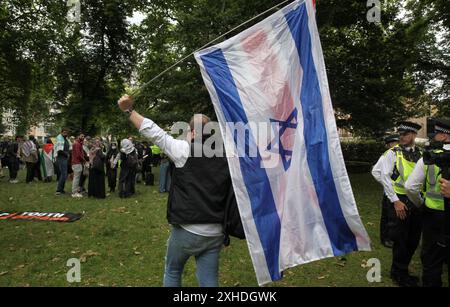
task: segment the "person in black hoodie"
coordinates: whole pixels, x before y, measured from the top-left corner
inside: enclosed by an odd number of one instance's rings
[[[147,177],[152,176],[152,170],[151,165],[153,154],[152,156],[152,151],[148,143],[149,142],[143,141],[145,142],[142,142],[144,149],[143,153],[142,172],[143,179],[147,185],[151,185],[155,184],[152,181],[154,180],[148,180],[149,178]]]
[[[109,192],[111,193],[115,192],[117,181],[117,177],[118,161],[120,158],[120,154],[116,142],[112,142],[108,150],[106,157],[106,164]]]
[[[128,139],[124,139],[121,143],[121,169],[119,181],[119,197],[124,198],[132,197],[135,193],[136,175],[138,164],[138,155],[134,146],[132,142]]]
[[[39,149],[40,151],[40,146],[37,140],[34,136],[35,135],[29,135],[29,140],[33,142],[35,144],[37,153],[38,153],[38,158],[37,156],[38,161],[35,163],[34,168],[34,174],[36,178],[40,181],[44,181],[43,180],[41,169],[41,159]]]
[[[17,176],[19,169],[20,164],[19,161],[19,143],[22,141],[23,137],[21,136],[16,136],[16,140],[9,143],[6,151],[6,155],[5,155],[9,171],[9,182],[14,184],[18,183]]]
[[[89,160],[90,166],[88,188],[88,196],[98,198],[106,198],[105,187],[105,167],[104,169],[105,161],[105,156],[102,151],[101,146],[101,141],[98,139],[96,139],[89,153]]]

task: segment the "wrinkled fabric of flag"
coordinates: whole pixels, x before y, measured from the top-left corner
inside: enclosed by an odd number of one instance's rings
[[[324,258],[339,256],[355,251],[370,251],[370,241],[359,215],[344,161],[329,91],[324,61],[315,18],[315,8],[312,0],[293,2],[256,25],[221,43],[196,53],[195,57],[200,67],[205,84],[210,94],[225,143],[235,145],[227,147],[227,156],[234,189],[258,283],[262,285],[282,278],[283,270]],[[226,133],[235,123],[249,127],[249,132],[242,137],[235,133]],[[250,123],[266,123],[275,132],[266,137]],[[238,142],[244,142],[246,148],[256,145],[256,154],[251,155],[245,150],[239,150]]]

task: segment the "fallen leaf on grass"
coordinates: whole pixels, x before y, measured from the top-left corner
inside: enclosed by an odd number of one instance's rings
[[[362,259],[361,267],[364,268],[368,267],[367,262],[368,261],[364,259],[363,261]]]
[[[126,213],[126,207],[118,207],[120,208],[112,209],[113,212],[120,213]]]
[[[3,271],[5,272],[0,272],[0,276],[3,276],[9,273],[9,271]]]
[[[88,252],[83,253],[80,257],[80,261],[81,263],[85,263],[89,257],[98,256],[100,256],[100,253],[95,252],[90,250],[86,251]]]
[[[342,257],[338,260],[340,261],[335,264],[342,267],[345,267],[347,259],[344,257]]]

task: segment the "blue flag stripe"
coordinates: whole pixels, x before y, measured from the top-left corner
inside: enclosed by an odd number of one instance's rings
[[[304,125],[304,136],[307,154],[307,159],[310,171],[315,187],[325,225],[332,245],[334,255],[338,256],[358,249],[355,237],[348,225],[346,220],[343,214],[335,184],[329,158],[328,141],[325,123],[319,82],[313,59],[308,21],[308,16],[306,5],[301,5],[297,9],[293,10],[285,15],[288,24],[299,53],[300,61],[303,71],[303,77],[301,89],[301,100]]]
[[[250,200],[253,216],[261,243],[263,248],[269,272],[273,281],[281,279],[281,275],[279,271],[279,258],[281,223],[276,208],[269,180],[265,169],[261,167],[261,157],[258,149],[256,157],[249,157],[246,150],[245,157],[239,157],[242,176],[245,183]],[[220,102],[222,111],[227,122],[248,124],[248,120],[234,80],[222,50],[218,49],[210,53],[201,56],[206,71],[211,79]],[[247,133],[245,136],[245,147],[255,143],[251,134]],[[235,133],[234,138],[235,145],[237,145],[237,136]]]

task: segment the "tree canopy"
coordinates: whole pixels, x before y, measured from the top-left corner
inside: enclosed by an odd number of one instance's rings
[[[13,110],[21,132],[34,123],[48,121],[90,134],[127,134],[130,126],[114,105],[121,93],[129,92],[150,80],[171,65],[234,27],[283,1],[280,0],[255,1],[235,0],[81,0],[80,21],[71,23],[67,18],[69,8],[64,1],[42,0],[5,0],[0,3],[0,91],[1,111]],[[317,18],[328,75],[331,94],[339,126],[347,129],[358,135],[379,136],[401,119],[430,114],[431,110],[437,110],[442,115],[450,115],[449,92],[449,45],[450,15],[449,2],[445,0],[381,1],[381,23],[371,23],[366,18],[368,7],[366,1],[336,0],[316,0]],[[139,109],[162,125],[168,125],[179,120],[188,120],[193,113],[202,112],[214,117],[213,107],[194,58],[191,56],[153,82],[142,88],[138,100]],[[142,23],[131,23],[130,19],[138,11],[143,17]],[[237,34],[242,28],[224,38]],[[247,26],[262,20],[264,16]]]

